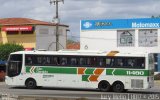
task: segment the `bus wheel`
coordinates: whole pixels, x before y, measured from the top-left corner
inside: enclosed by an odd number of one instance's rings
[[[36,81],[34,79],[30,78],[26,80],[25,85],[28,89],[33,89],[37,87]]]
[[[98,86],[98,87],[100,90],[101,91],[106,92],[110,90],[110,85],[108,81],[101,81]]]
[[[112,86],[112,90],[115,92],[123,92],[124,90],[124,84],[122,82],[118,81],[116,82],[114,82]]]

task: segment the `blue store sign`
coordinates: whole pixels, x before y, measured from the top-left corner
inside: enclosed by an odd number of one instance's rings
[[[105,29],[128,29],[143,28],[160,28],[160,18],[139,18],[135,19],[118,19],[102,20],[82,20],[81,23],[81,30],[90,30]]]

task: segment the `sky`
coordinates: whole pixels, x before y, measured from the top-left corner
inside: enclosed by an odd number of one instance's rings
[[[70,31],[68,34],[68,38],[69,36],[70,38],[78,41],[79,40],[80,28],[80,20],[93,19],[114,19],[135,18],[148,18],[152,16],[152,15],[156,16],[160,16],[160,0],[64,0],[64,4],[61,2],[59,2],[59,11],[60,23],[67,25],[69,25]],[[50,0],[0,0],[0,18],[9,18],[16,17],[28,18],[45,21],[50,22],[52,22],[53,18],[54,16],[55,18],[55,6],[54,4],[50,5]]]

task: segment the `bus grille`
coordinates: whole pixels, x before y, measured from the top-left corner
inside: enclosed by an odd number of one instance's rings
[[[131,88],[143,88],[143,80],[133,79],[131,79]]]

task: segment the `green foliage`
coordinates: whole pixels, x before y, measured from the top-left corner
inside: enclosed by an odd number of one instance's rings
[[[152,14],[151,18],[160,18],[160,14],[159,16],[153,16]]]
[[[77,43],[76,42],[76,41],[69,39],[67,40],[67,44]]]
[[[160,80],[160,73],[158,75],[157,73],[154,77],[154,80]]]
[[[10,53],[18,51],[24,50],[23,46],[21,45],[20,45],[13,43],[8,43],[4,44],[0,44],[0,60],[6,61],[7,60]]]

